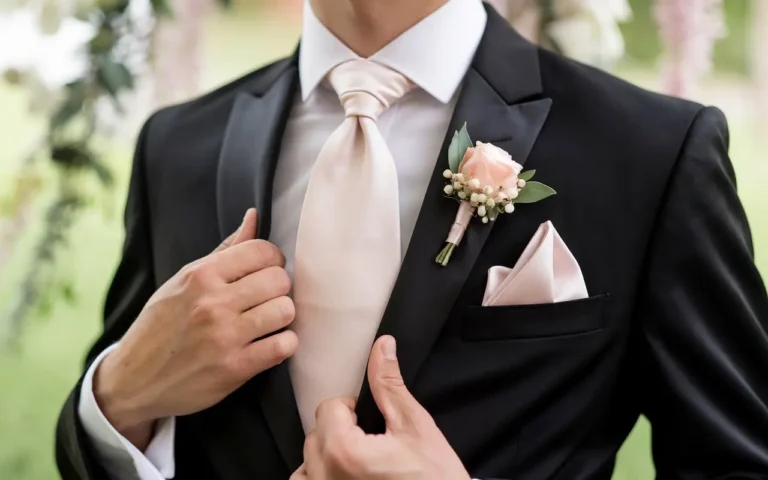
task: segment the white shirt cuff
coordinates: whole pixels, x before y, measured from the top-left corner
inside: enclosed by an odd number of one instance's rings
[[[97,403],[93,391],[93,375],[104,357],[118,345],[115,344],[103,351],[95,360],[87,371],[82,384],[78,408],[78,413],[85,431],[89,435],[102,465],[112,477],[118,480],[163,480],[173,478],[175,474],[174,440],[175,434],[175,417],[163,418],[156,423],[154,435],[145,452],[140,451],[117,431],[104,416]]]

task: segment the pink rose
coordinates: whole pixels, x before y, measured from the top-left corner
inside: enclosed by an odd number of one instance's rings
[[[472,147],[467,150],[459,166],[459,171],[468,179],[479,179],[481,189],[487,186],[504,190],[515,187],[518,181],[518,177],[523,167],[514,161],[507,152],[489,143],[477,142],[476,147]]]

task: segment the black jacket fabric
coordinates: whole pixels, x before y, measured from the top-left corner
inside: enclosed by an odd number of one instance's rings
[[[660,479],[768,479],[768,296],[753,261],[753,245],[728,156],[728,131],[721,111],[646,91],[527,43],[490,9],[486,31],[465,81],[449,133],[466,122],[474,139],[497,144],[559,193],[542,203],[526,205],[490,224],[473,223],[446,269],[433,263],[456,213],[456,204],[441,197],[448,136],[430,185],[379,333],[395,335],[406,385],[433,416],[473,477],[513,479],[609,479],[617,451],[641,413],[652,422],[654,461]],[[256,206],[260,212],[259,237],[269,238],[272,182],[286,120],[298,86],[297,55],[264,68],[195,101],[158,112],[145,124],[138,142],[125,219],[126,237],[123,257],[106,301],[104,331],[88,356],[88,362],[125,333],[155,289],[186,264],[208,253],[236,228],[246,208]],[[285,364],[259,375],[214,408],[178,419],[175,451],[178,479],[243,480],[286,480],[301,462],[303,435]],[[580,264],[591,297],[568,303],[524,306],[480,307],[490,266],[513,266],[539,225],[550,219]],[[57,434],[57,461],[64,480],[106,480],[76,413],[78,384],[62,409]],[[384,425],[365,384],[357,407],[360,425],[372,433]]]

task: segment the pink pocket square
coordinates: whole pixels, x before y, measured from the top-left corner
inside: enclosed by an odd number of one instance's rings
[[[556,303],[587,298],[588,294],[580,267],[551,222],[548,221],[540,226],[514,267],[495,266],[489,269],[488,280],[482,306],[502,306]]]

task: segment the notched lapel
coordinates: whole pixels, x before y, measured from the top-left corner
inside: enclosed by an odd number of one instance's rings
[[[453,118],[425,196],[412,238],[377,335],[393,335],[398,343],[398,357],[405,384],[410,386],[434,344],[493,227],[493,223],[485,224],[473,219],[462,241],[446,267],[439,266],[434,259],[441,248],[457,212],[458,204],[442,196],[444,181],[441,173],[447,166],[447,149],[453,133],[466,122],[473,141],[491,142],[510,153],[515,161],[524,165],[545,122],[551,106],[551,99],[542,98],[536,49],[513,32],[494,12],[489,12],[489,23],[472,67],[467,73]],[[381,432],[384,428],[383,418],[376,407],[366,378],[357,406],[358,422],[366,432]],[[517,79],[507,76],[510,63],[520,68]],[[503,216],[497,221],[514,221],[514,217]],[[492,55],[494,49],[502,56]]]

